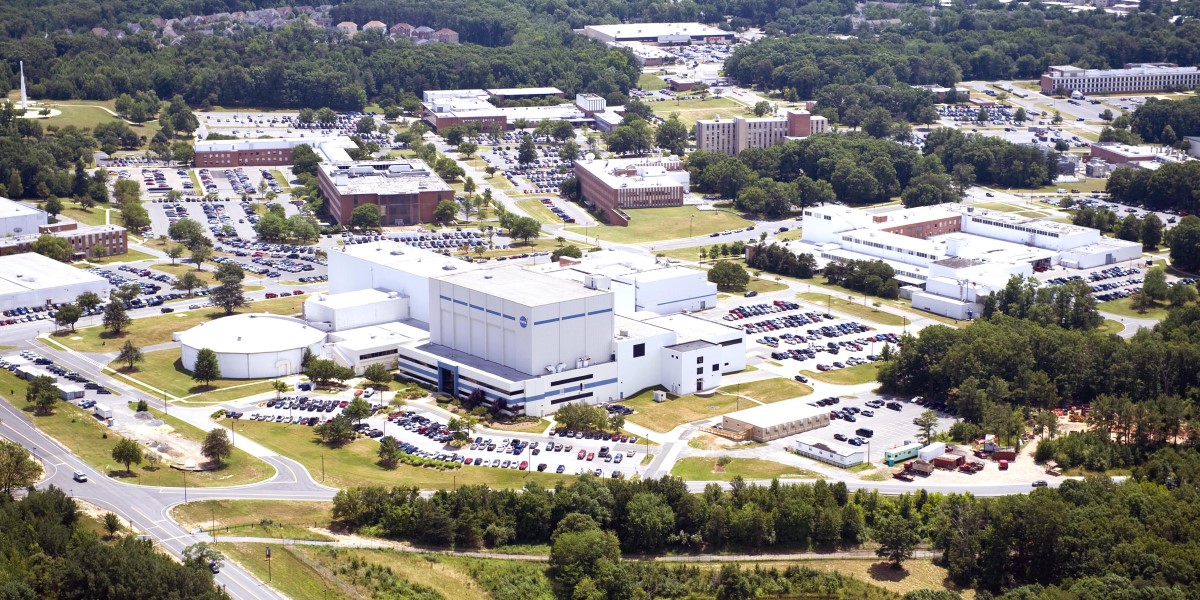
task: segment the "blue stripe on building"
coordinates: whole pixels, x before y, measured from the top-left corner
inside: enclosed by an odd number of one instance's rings
[[[575,314],[561,317],[561,319],[565,321],[566,320],[584,317],[586,313],[577,313],[579,314]]]
[[[497,316],[503,316],[500,312],[489,309],[485,309],[486,313]]]
[[[534,326],[539,325],[557,322],[561,319],[558,318],[554,318],[550,319],[534,322]]]
[[[590,316],[612,312],[612,308],[607,308],[599,310],[588,312],[587,315]]]
[[[483,311],[485,309],[481,306],[476,305],[472,304],[469,304],[470,308],[477,310]]]

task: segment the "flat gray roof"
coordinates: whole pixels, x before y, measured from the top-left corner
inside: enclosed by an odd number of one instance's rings
[[[85,271],[32,252],[6,256],[0,256],[0,294],[42,289],[78,284],[104,282],[103,278]]]
[[[439,277],[442,281],[481,292],[526,306],[539,306],[577,299],[612,294],[608,291],[589,289],[578,283],[517,267],[496,268],[451,274]]]
[[[674,350],[680,352],[685,352],[715,346],[715,344],[701,340],[693,340],[686,342],[666,346],[667,349]]]
[[[347,163],[322,163],[317,165],[342,195],[371,194],[389,195],[394,194],[411,194],[426,191],[452,191],[451,187],[444,182],[425,162],[418,159],[385,161],[363,161]]]
[[[810,406],[804,397],[767,404],[729,413],[723,416],[733,419],[758,427],[768,427],[805,418],[819,415],[828,412],[827,408]]]

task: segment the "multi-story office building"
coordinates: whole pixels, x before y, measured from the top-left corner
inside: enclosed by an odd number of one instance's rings
[[[1040,85],[1042,93],[1049,94],[1061,91],[1089,94],[1155,92],[1182,89],[1192,89],[1200,84],[1200,70],[1196,67],[1181,67],[1172,63],[1130,63],[1119,69],[1095,70],[1069,66],[1050,66],[1041,79]]]
[[[714,119],[696,121],[696,149],[720,152],[735,155],[749,148],[765,148],[779,143],[789,138],[802,138],[829,131],[828,119],[805,111],[789,111],[782,117],[746,118],[737,116],[731,120]]]

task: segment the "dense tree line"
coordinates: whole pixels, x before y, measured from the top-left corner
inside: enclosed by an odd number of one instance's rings
[[[1052,183],[1057,174],[1058,153],[1054,151],[1043,152],[1040,148],[1016,144],[1000,138],[965,134],[960,130],[949,128],[938,128],[927,134],[923,153],[937,155],[948,172],[955,173],[958,165],[969,165],[973,173],[972,180],[962,182],[968,185],[975,183],[1019,188],[1040,187]]]
[[[893,299],[898,297],[900,284],[895,278],[895,271],[891,266],[880,260],[848,260],[844,261],[833,261],[827,264],[824,270],[824,275],[829,283],[841,285],[848,288],[869,295]]]
[[[119,40],[76,33],[0,41],[0,51],[7,57],[23,57],[32,98],[105,100],[152,90],[160,99],[179,95],[191,106],[330,107],[341,110],[361,110],[369,100],[399,102],[428,89],[478,88],[535,85],[555,85],[568,93],[595,92],[623,103],[625,91],[635,83],[640,69],[631,54],[565,31],[531,30],[510,47],[494,48],[471,44],[414,46],[405,41],[393,42],[370,32],[346,41],[334,31],[297,23],[275,31],[254,30],[229,37],[186,36],[181,45],[161,47],[145,32]],[[15,77],[8,75],[10,88]]]
[[[747,264],[750,268],[757,269],[776,274],[805,279],[811,278],[816,270],[815,260],[811,254],[798,254],[782,246],[773,243],[769,246],[758,245],[752,248],[747,259]]]
[[[97,147],[97,141],[86,131],[72,126],[43,128],[39,121],[16,118],[12,104],[0,104],[0,195],[14,199],[29,198],[45,199],[51,196],[83,198],[86,202],[107,201],[106,174],[101,172],[90,176],[84,171],[84,164],[91,161],[91,154]]]
[[[7,495],[0,499],[0,574],[0,598],[52,598],[75,599],[116,598],[173,598],[220,599],[229,597],[217,588],[207,565],[181,564],[156,550],[150,541],[125,536],[112,543],[105,543],[81,526],[79,511],[74,501],[60,489],[52,487],[44,491],[30,491],[26,497],[18,501]]]
[[[893,137],[905,142],[912,135],[908,123],[933,123],[939,118],[934,106],[938,99],[932,92],[902,84],[886,86],[857,83],[852,85],[834,84],[826,85],[816,92],[817,112],[835,122],[854,127],[862,126],[874,137]],[[873,109],[880,112],[871,113]]]
[[[1195,195],[1195,190],[1200,190],[1200,162],[1194,161],[1167,163],[1152,171],[1126,167],[1118,168],[1113,171],[1106,185],[1106,190],[1116,202],[1134,205],[1143,204],[1148,208],[1186,210],[1190,212],[1200,212],[1200,196]]]
[[[1200,135],[1200,97],[1193,96],[1178,100],[1150,98],[1134,111],[1130,124],[1130,130],[1146,141],[1170,145],[1181,141],[1184,137]]]
[[[983,299],[982,318],[987,319],[999,314],[1021,319],[1027,319],[1044,326],[1054,325],[1062,328],[1088,331],[1098,327],[1104,322],[1096,307],[1096,302],[1088,285],[1082,280],[1072,280],[1062,285],[1042,285],[1034,278],[1013,277],[1007,282],[1006,286]]]

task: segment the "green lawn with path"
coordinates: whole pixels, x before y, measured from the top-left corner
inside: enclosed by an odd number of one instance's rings
[[[132,474],[125,472],[124,466],[111,459],[111,451],[122,437],[104,425],[88,411],[69,403],[60,402],[55,405],[53,414],[41,415],[25,411],[35,426],[67,447],[70,452],[101,472],[127,483],[156,486],[183,486],[184,473],[163,464],[152,468],[145,462],[141,465],[132,465]],[[234,486],[261,481],[273,475],[272,467],[242,451],[237,449],[220,470],[187,473],[187,485],[203,487]],[[0,394],[11,406],[23,411],[28,405],[24,400],[27,382],[6,371],[0,371],[0,390],[7,390],[8,394]],[[204,432],[193,426],[172,417],[165,417],[165,422],[173,427],[180,437],[197,442],[203,440]],[[162,414],[152,410],[156,417],[162,418]],[[107,401],[113,403],[121,401],[114,398]]]
[[[180,358],[181,352],[179,348],[173,348],[144,353],[144,362],[138,364],[132,372],[124,370],[126,365],[114,360],[107,366],[128,376],[125,380],[135,385],[141,383],[166,392],[174,397],[181,398],[202,394],[202,402],[215,403],[244,397],[273,390],[271,381],[264,379],[218,379],[203,385],[191,378],[191,374],[183,366]],[[149,393],[155,393],[148,388]]]
[[[725,466],[719,466],[717,457],[686,457],[677,461],[671,472],[673,476],[692,481],[730,481],[737,475],[750,480],[781,478],[824,479],[820,474],[781,463],[760,459],[730,458]]]
[[[803,292],[796,295],[798,298],[811,302],[823,307],[867,321],[883,325],[900,326],[908,324],[909,320],[905,317],[877,309],[869,305],[877,302],[884,303],[881,299],[860,295],[855,297],[857,301],[851,303],[849,299],[816,292]],[[864,299],[869,304],[864,306],[862,303]]]
[[[838,385],[857,385],[876,381],[876,375],[879,367],[879,363],[869,363],[860,365],[838,369],[834,369],[825,372],[804,370],[800,372],[813,379],[827,383]]]
[[[1105,319],[1099,328],[1103,333],[1118,334],[1125,330],[1125,325],[1118,321],[1111,319]]]
[[[805,396],[810,394],[814,391],[810,386],[790,379],[778,377],[737,384],[731,384],[722,387],[718,390],[731,394],[737,394],[764,403],[770,403]]]
[[[701,211],[692,206],[634,209],[627,211],[632,219],[627,227],[602,225],[586,227],[586,235],[610,242],[623,243],[647,242],[688,237],[689,233],[694,236],[700,236],[731,229],[745,228],[753,223],[736,215],[723,211]],[[585,233],[585,227],[573,226],[570,230],[581,234]]]
[[[666,88],[667,86],[666,82],[658,75],[651,73],[642,73],[639,77],[637,87],[645,91],[655,91]]]
[[[291,189],[290,182],[282,171],[277,169],[275,169],[270,171],[274,177],[276,182],[284,193],[290,193]]]
[[[1097,303],[1097,309],[1101,312],[1119,316],[1138,319],[1159,320],[1165,319],[1168,314],[1168,309],[1166,305],[1158,302],[1153,302],[1144,313],[1133,307],[1133,296],[1129,297]]]
[[[659,403],[654,401],[652,387],[622,401],[623,404],[635,410],[635,414],[628,416],[626,420],[657,432],[667,432],[681,424],[722,415],[737,409],[739,405],[738,398],[721,394],[705,397],[686,395]],[[740,408],[748,408],[754,404],[748,401],[742,401]]]
[[[747,106],[728,97],[711,97],[703,99],[690,97],[683,99],[649,103],[655,114],[663,118],[668,118],[670,114],[677,113],[681,122],[690,128],[699,120],[713,119],[718,115],[725,117],[743,116],[747,115]]]
[[[391,471],[376,464],[379,442],[369,438],[362,438],[339,448],[332,448],[318,442],[310,426],[290,424],[244,421],[238,433],[256,441],[276,452],[300,462],[316,480],[335,487],[347,487],[377,485],[388,487],[397,486],[417,486],[423,489],[452,489],[457,485],[487,485],[497,488],[519,488],[533,480],[551,488],[558,480],[569,479],[564,475],[478,466],[465,467],[441,471],[431,468],[400,465]]]
[[[91,268],[98,265],[104,265],[117,263],[134,262],[158,258],[153,255],[135,250],[128,250],[125,254],[106,256],[107,257],[90,258],[72,264],[83,269]]]
[[[329,541],[334,538],[311,530],[310,527],[328,527],[331,520],[332,502],[260,500],[204,500],[177,505],[171,509],[171,517],[191,531],[199,527],[211,532],[215,522],[218,538],[223,535],[233,535],[247,537],[271,537],[304,540]]]
[[[136,345],[143,347],[170,342],[174,332],[183,331],[201,323],[225,316],[223,309],[211,307],[195,310],[179,311],[169,314],[162,314],[133,319],[130,325],[119,335],[110,335],[100,326],[101,316],[84,317],[79,323],[89,325],[76,331],[53,335],[53,341],[81,352],[117,352],[126,339],[134,340]],[[249,302],[239,313],[268,313],[284,315],[294,315],[301,312],[306,295]]]
[[[539,199],[531,198],[516,200],[516,206],[531,217],[545,224],[561,224],[564,222],[545,206]]]
[[[61,213],[62,216],[72,219],[80,223],[93,226],[106,225],[106,219],[107,209],[101,206],[97,206],[90,209],[86,209],[74,205],[68,204]]]

